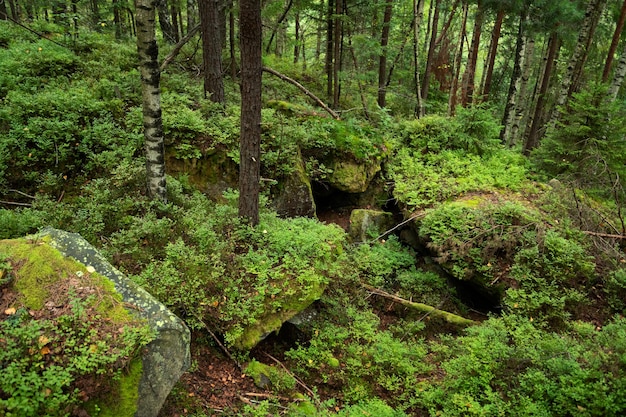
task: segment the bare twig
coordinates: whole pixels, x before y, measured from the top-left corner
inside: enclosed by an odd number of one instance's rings
[[[236,360],[234,358],[228,350],[221,342],[204,321],[196,315],[193,316],[204,326],[204,327],[218,345],[226,355],[228,358],[234,362],[241,372],[243,372],[243,369],[240,363]]]
[[[626,239],[626,235],[622,234],[610,234],[597,232],[589,231],[582,231],[582,233],[592,236],[596,236],[601,237],[619,239]]]
[[[163,62],[160,67],[160,71],[163,71],[169,64],[178,54],[184,45],[195,36],[195,35],[200,29],[200,23],[188,31],[187,35],[180,40],[173,48],[171,52],[166,56]]]
[[[17,193],[21,195],[32,199],[36,199],[36,197],[23,192],[15,189],[9,189],[8,191]]]
[[[265,352],[264,352],[266,356],[267,356],[281,366],[285,371],[290,376],[302,387],[311,395],[311,397],[315,402],[318,407],[320,404],[314,392],[305,384],[290,371],[277,359],[271,355]]]
[[[19,206],[32,207],[32,204],[28,203],[12,202],[10,201],[0,200],[0,204],[14,205]]]
[[[407,219],[400,223],[396,225],[392,228],[384,232],[369,242],[370,243],[376,242],[377,241],[395,230],[404,225],[415,219],[424,217],[427,213],[424,211],[419,211],[419,212],[413,215]]]

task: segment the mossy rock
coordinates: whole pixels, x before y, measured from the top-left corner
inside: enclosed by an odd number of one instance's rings
[[[381,165],[380,161],[356,161],[348,159],[333,158],[327,165],[332,171],[327,180],[331,186],[341,191],[349,193],[362,193],[366,191],[377,173],[381,170]]]
[[[275,208],[278,214],[283,217],[315,217],[316,213],[316,207],[312,191],[310,180],[307,175],[300,151],[298,151],[297,157],[293,162],[294,168],[292,173],[288,176],[281,179],[273,191],[272,204]]]
[[[154,340],[141,349],[141,353],[129,368],[111,388],[110,393],[101,398],[95,393],[86,408],[99,411],[100,416],[156,416],[171,389],[190,362],[189,346],[190,334],[184,323],[164,306],[110,265],[102,255],[79,235],[46,227],[40,234],[19,239],[0,241],[0,251],[12,266],[13,281],[10,285],[17,291],[16,306],[28,309],[33,317],[49,317],[56,310],[66,309],[72,297],[87,300],[95,297],[97,302],[92,308],[103,323],[109,323],[103,333],[138,323],[151,329]]]
[[[372,239],[393,227],[394,223],[393,215],[391,213],[377,210],[363,209],[356,209],[351,212],[349,234],[350,238],[355,242],[364,242]]]

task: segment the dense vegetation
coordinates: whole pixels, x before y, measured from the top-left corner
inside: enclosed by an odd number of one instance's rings
[[[240,104],[236,79],[225,79],[225,105],[206,99],[202,82],[193,72],[203,61],[193,41],[182,48],[177,65],[171,65],[161,74],[162,100],[167,168],[167,202],[153,200],[146,194],[140,83],[134,42],[103,24],[97,32],[82,28],[78,37],[67,26],[34,19],[28,27],[66,45],[53,43],[9,22],[0,21],[0,197],[0,239],[20,237],[47,225],[79,233],[103,252],[111,262],[179,315],[195,333],[195,341],[219,349],[205,333],[209,327],[240,363],[268,360],[251,352],[243,329],[282,311],[300,309],[313,302],[313,318],[298,326],[296,339],[278,344],[284,369],[273,362],[268,376],[275,395],[256,404],[235,404],[224,415],[455,416],[619,416],[626,411],[626,265],[623,211],[626,147],[623,99],[607,100],[607,85],[589,83],[571,96],[555,123],[528,156],[522,155],[522,143],[501,139],[501,113],[506,101],[504,84],[494,86],[492,102],[454,108],[454,116],[446,113],[449,101],[442,89],[431,91],[427,114],[414,119],[407,86],[393,84],[384,109],[366,101],[372,71],[360,73],[335,108],[351,109],[335,119],[308,101],[296,87],[275,77],[263,77],[261,208],[259,224],[253,227],[237,216],[237,177]],[[0,384],[0,413],[66,415],[78,400],[64,373],[92,368],[86,349],[63,368],[39,372],[43,359],[28,352],[42,326],[10,314],[14,318],[0,322],[0,367],[10,378]],[[312,218],[279,216],[274,203],[289,178],[306,178],[318,203],[331,191],[348,206],[384,208],[409,221],[389,235],[372,227],[365,241],[354,242],[341,227]],[[293,58],[268,53],[264,63],[300,80],[322,97],[326,69],[319,59],[305,68],[293,64]],[[375,168],[367,192],[342,192],[336,188],[339,160]],[[384,294],[473,319],[475,324],[465,329],[436,316],[386,298]],[[213,414],[187,396],[182,387],[168,404],[199,417]],[[80,305],[75,305],[66,325],[50,330],[61,337],[76,337],[67,326],[81,320]],[[368,41],[364,34],[354,35],[354,68]],[[267,2],[264,19],[278,18],[281,2]],[[399,67],[401,80],[410,83],[409,68]],[[44,405],[47,387],[56,403]],[[173,47],[160,38],[163,56]],[[18,373],[37,382],[20,384]],[[16,389],[26,401],[16,405]],[[26,358],[16,365],[8,365],[19,355]],[[391,37],[401,39],[398,26]]]

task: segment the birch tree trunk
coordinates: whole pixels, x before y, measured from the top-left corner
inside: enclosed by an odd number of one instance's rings
[[[573,82],[578,78],[576,73],[577,67],[582,71],[582,66],[580,63],[585,60],[588,54],[587,45],[589,45],[595,27],[607,0],[589,0],[576,45],[561,83],[559,93],[556,100],[555,107],[549,122],[549,128],[554,127],[561,116],[561,111],[571,95]]]
[[[615,101],[622,85],[624,79],[626,75],[626,44],[623,51],[619,62],[615,71],[613,79],[608,91],[608,96],[611,101]]]
[[[241,98],[243,104],[241,108],[240,155],[239,180],[239,216],[246,219],[253,227],[259,223],[260,162],[261,120],[261,107],[262,59],[262,40],[261,9],[259,0],[240,0],[240,28],[239,32],[241,59]]]
[[[166,189],[164,147],[164,140],[161,113],[160,71],[158,60],[158,48],[155,35],[156,0],[136,0],[137,44],[142,87],[142,100],[144,135],[148,194],[153,198],[166,201]]]
[[[413,0],[413,20],[414,24],[413,31],[413,43],[414,79],[416,99],[416,107],[414,113],[415,116],[419,118],[423,116],[425,112],[425,109],[421,93],[421,89],[419,73],[420,68],[419,53],[419,38],[423,16],[424,0]]]

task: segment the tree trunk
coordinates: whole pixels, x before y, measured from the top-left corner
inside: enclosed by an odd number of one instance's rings
[[[294,64],[297,64],[299,59],[300,51],[301,34],[300,31],[300,17],[299,13],[296,13],[295,18],[295,33],[294,54]]]
[[[293,4],[293,0],[289,0],[289,1],[285,9],[279,18],[277,22],[272,31],[270,38],[266,47],[266,53],[269,53],[272,44],[277,32],[285,19]]]
[[[180,41],[180,36],[181,32],[178,19],[178,11],[176,5],[172,4],[171,8],[171,12],[173,31],[175,35],[176,44]]]
[[[618,95],[620,89],[623,83],[624,78],[626,75],[626,44],[621,56],[620,60],[615,70],[614,76],[610,87],[608,91],[608,96],[611,101],[615,101]]]
[[[534,49],[535,41],[531,38],[526,40],[526,44],[524,50],[524,54],[521,81],[518,90],[518,98],[515,104],[514,118],[512,123],[508,145],[512,146],[516,144],[520,136],[521,126],[525,126],[529,115],[528,109],[532,107],[532,102],[529,104],[528,84],[533,64]]]
[[[166,187],[164,153],[164,138],[162,124],[160,96],[160,73],[158,61],[158,48],[155,36],[155,30],[156,0],[136,0],[137,38],[137,42],[142,88],[142,101],[147,180],[147,186],[148,194],[153,198],[166,201]]]
[[[377,101],[380,108],[386,107],[386,80],[387,70],[386,66],[387,62],[387,47],[389,39],[390,25],[393,8],[393,0],[386,0],[384,11],[383,23],[382,27],[380,44],[381,46],[381,52],[379,57],[378,80],[378,90]]]
[[[327,30],[326,43],[325,70],[327,78],[327,95],[329,98],[333,97],[333,70],[334,32],[334,0],[328,0],[326,22],[327,20],[327,25],[326,32]]]
[[[230,66],[230,70],[231,80],[235,80],[237,75],[237,61],[235,51],[235,22],[234,13],[232,9],[232,1],[231,6],[229,12],[229,39],[230,61],[231,59]]]
[[[466,1],[463,1],[462,8],[462,22],[460,32],[460,37],[458,47],[458,51],[455,57],[454,64],[453,78],[450,89],[448,107],[448,115],[454,116],[457,103],[457,95],[459,76],[461,64],[461,60],[463,52],[466,35],[466,28],[468,12],[468,5]]]
[[[511,144],[511,132],[517,101],[519,98],[519,90],[522,73],[522,64],[526,43],[525,28],[526,14],[524,11],[520,17],[516,44],[515,59],[508,92],[507,100],[502,121],[502,129],[500,133],[500,137],[503,144]]]
[[[413,72],[416,100],[416,106],[414,111],[414,115],[419,118],[423,116],[425,112],[425,109],[421,94],[421,89],[419,73],[420,68],[419,61],[419,36],[421,24],[423,17],[424,0],[413,0],[413,51],[414,73]]]
[[[473,99],[475,76],[479,48],[482,29],[483,12],[481,0],[478,0],[476,13],[474,23],[474,27],[470,49],[468,52],[468,57],[466,70],[463,77],[462,96],[461,103],[463,107],[467,107],[468,104],[472,104]]]
[[[205,97],[216,103],[224,103],[224,87],[222,73],[222,46],[218,15],[219,13],[219,0],[199,0],[198,4],[200,17],[203,48],[204,78],[204,85]]]
[[[362,83],[360,77],[357,75],[356,79],[364,114],[366,119],[370,120],[370,117],[368,109],[367,102],[363,89]],[[354,50],[352,42],[352,37],[350,31],[348,34],[348,48],[350,52],[353,62],[355,72],[358,74],[360,73],[358,62]]]
[[[174,44],[177,42],[176,37],[172,24],[170,20],[170,15],[167,0],[159,0],[157,4],[159,23],[164,39],[169,43]]]
[[[487,102],[491,87],[493,73],[498,46],[501,33],[501,29],[505,14],[503,9],[499,9],[497,13],[496,19],[494,24],[488,57],[488,64],[485,73],[485,79],[482,91],[482,100]]]
[[[240,28],[239,33],[241,57],[241,99],[243,104],[241,108],[240,157],[239,178],[239,216],[243,218],[254,227],[259,221],[260,162],[261,120],[262,49],[262,30],[260,0],[240,0]]]
[[[541,135],[540,132],[540,128],[543,124],[544,116],[544,112],[547,96],[546,98],[554,66],[554,62],[558,51],[560,42],[556,31],[552,33],[549,41],[546,62],[537,99],[537,103],[535,107],[532,123],[528,137],[524,144],[522,151],[524,155],[529,155],[532,150],[538,146]]]
[[[114,19],[115,33],[115,39],[121,39],[123,30],[122,26],[121,11],[122,5],[120,4],[120,0],[112,0],[113,15]]]
[[[433,15],[431,26],[431,34],[428,51],[427,57],[427,61],[425,67],[425,71],[422,84],[422,91],[421,93],[423,101],[426,101],[428,97],[430,78],[433,58],[436,46],[435,42],[436,42],[438,30],[438,25],[440,10],[440,0],[435,0],[434,10]]]
[[[587,7],[574,51],[562,80],[558,96],[557,97],[554,110],[549,124],[549,128],[554,127],[561,116],[562,109],[566,104],[572,92],[572,87],[579,75],[578,72],[582,71],[582,64],[586,59],[588,52],[587,44],[589,45],[595,27],[607,0],[590,0]]]
[[[343,21],[342,17],[343,13],[343,0],[335,0],[335,12],[336,20],[334,24],[333,55],[333,108],[337,109],[339,107],[340,87],[339,75],[341,66],[341,52],[343,37],[342,38],[343,25]]]
[[[8,12],[6,6],[6,2],[1,0],[0,1],[0,20],[8,20]]]
[[[608,51],[602,76],[602,82],[605,83],[608,81],[613,59],[618,46],[619,40],[625,24],[626,20],[626,0],[624,0],[621,9],[617,24],[613,36],[611,44]]]
[[[191,28],[195,27],[197,24],[196,16],[198,15],[197,8],[197,0],[187,0],[187,26],[188,30]]]

